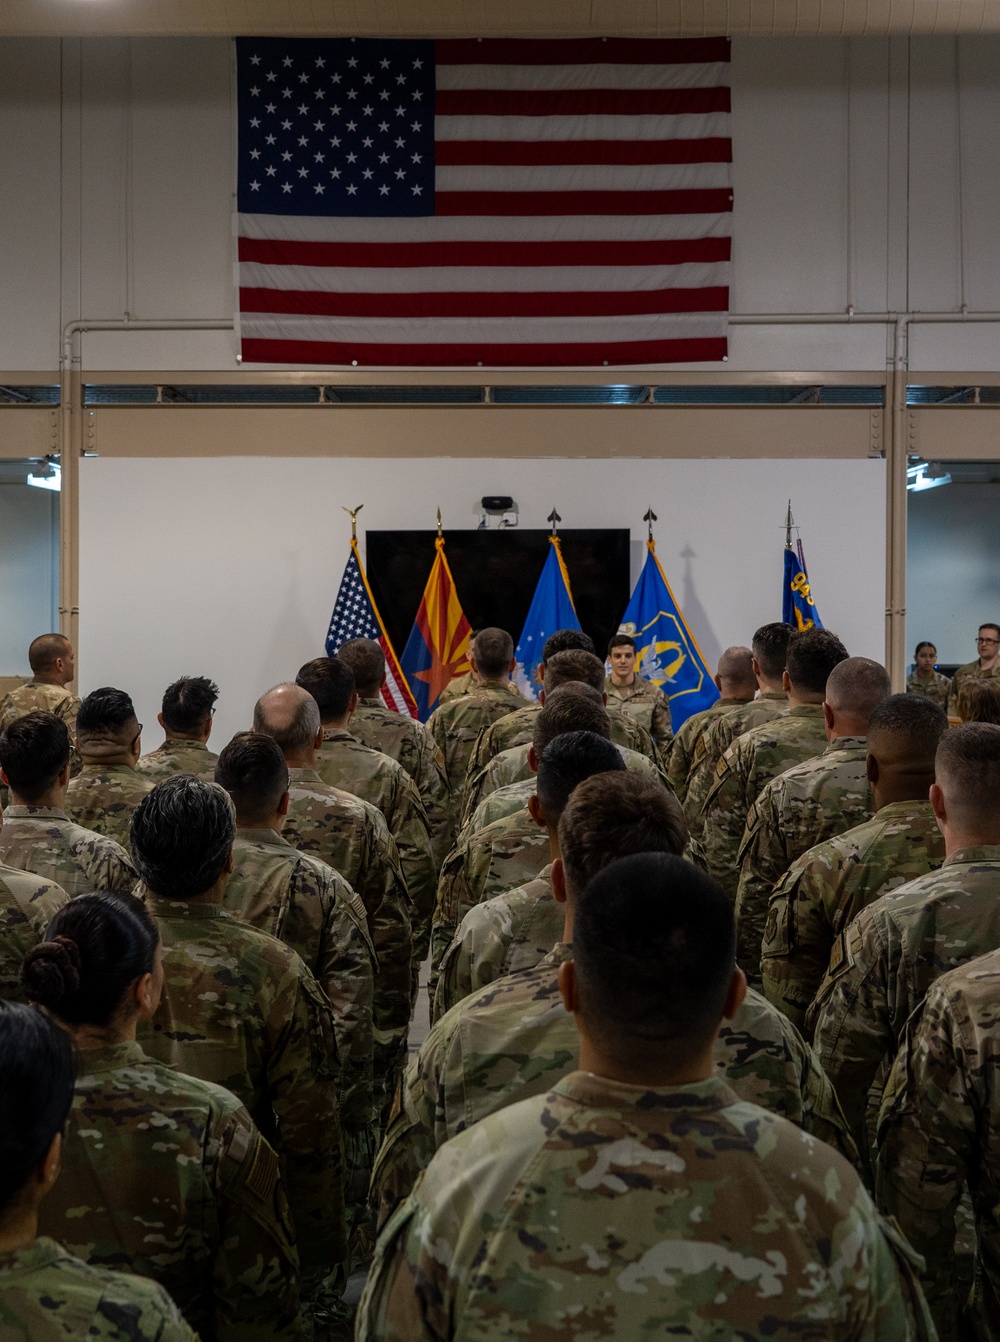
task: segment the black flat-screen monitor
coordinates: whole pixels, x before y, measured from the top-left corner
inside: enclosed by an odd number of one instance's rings
[[[508,630],[517,642],[548,552],[548,531],[512,529],[447,531],[445,552],[464,611],[473,629],[496,625]],[[569,576],[574,603],[582,628],[593,638],[599,655],[603,657],[608,640],[617,630],[630,598],[630,531],[625,529],[571,529],[560,532],[561,549]],[[400,656],[409,636],[434,557],[435,530],[425,531],[366,531],[367,576],[392,643]]]

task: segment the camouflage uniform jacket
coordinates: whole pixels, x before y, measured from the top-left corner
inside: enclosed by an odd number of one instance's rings
[[[8,692],[0,700],[0,732],[5,731],[10,724],[31,712],[44,711],[53,713],[66,723],[74,738],[76,730],[76,720],[81,700],[64,687],[33,679],[27,683]]]
[[[815,1045],[837,1091],[852,1130],[862,1138],[868,1094],[882,1059],[895,1057],[906,1019],[922,1002],[931,983],[947,971],[1000,946],[1000,845],[961,849],[946,857],[941,868],[883,895],[858,914],[835,942],[828,970],[806,1019],[815,1034]]]
[[[438,703],[447,702],[469,693],[475,690],[477,683],[471,670],[459,676],[453,676],[439,696]]]
[[[70,1339],[91,1342],[199,1342],[197,1337],[162,1287],[144,1278],[87,1265],[47,1237],[39,1237],[24,1247],[0,1256],[0,1335],[8,1342],[66,1342]]]
[[[363,1342],[435,1342],[447,1338],[486,1342],[501,1338],[730,1338],[756,1342],[782,1337],[847,1342],[932,1338],[934,1334],[915,1276],[915,1255],[877,1213],[856,1174],[841,1156],[807,1137],[787,1120],[745,1101],[721,1076],[675,1088],[632,1086],[573,1070],[550,1090],[490,1116],[440,1149],[416,1188],[385,1229],[360,1308],[357,1336]]]
[[[578,1065],[578,1038],[572,1016],[564,1010],[558,988],[558,966],[572,955],[570,946],[560,942],[537,967],[501,978],[460,1002],[435,1024],[409,1067],[395,1114],[376,1162],[372,1188],[381,1223],[412,1187],[417,1175],[443,1143],[487,1115],[527,1097],[543,1093]],[[717,1067],[741,1098],[783,1115],[855,1161],[857,1157],[832,1088],[815,1055],[791,1024],[752,989],[732,1021],[724,1021],[715,1050]]]
[[[461,796],[465,786],[467,770],[476,741],[483,728],[523,705],[523,699],[510,681],[499,684],[478,685],[472,692],[438,706],[428,719],[427,725],[443,755],[445,776],[456,813],[461,810]]]
[[[70,897],[94,891],[132,892],[138,879],[127,852],[112,840],[74,824],[61,809],[17,804],[6,809],[0,831],[0,859],[13,866],[53,881],[65,890]]]
[[[666,753],[667,775],[675,794],[682,803],[686,795],[689,775],[693,766],[695,747],[704,730],[716,719],[746,705],[749,700],[732,698],[721,698],[708,708],[687,718],[672,739]]]
[[[44,938],[47,926],[58,910],[69,902],[69,894],[58,885],[27,872],[13,868],[0,861],[0,998],[17,1001],[24,1001],[24,992],[21,983],[21,963],[26,952]]]
[[[673,735],[668,694],[636,671],[630,686],[616,686],[611,676],[606,677],[605,685],[609,706],[614,705],[630,716],[649,732],[657,748],[665,754]]]
[[[346,729],[325,728],[323,745],[317,754],[316,771],[325,783],[368,801],[381,812],[396,843],[400,866],[422,935],[417,953],[418,962],[425,958],[430,921],[434,905],[437,871],[430,840],[428,820],[414,782],[395,760],[364,745]]]
[[[341,876],[319,859],[298,852],[272,829],[239,828],[233,850],[233,870],[224,892],[224,907],[235,919],[276,937],[292,949],[309,968],[331,1004],[340,1068],[339,1085],[341,1121],[344,1132],[371,1124],[373,1109],[373,1003],[375,956],[363,903]]]
[[[935,670],[928,682],[921,679],[915,670],[908,677],[906,681],[906,692],[918,694],[929,698],[945,712],[948,707],[948,698],[952,679]]]
[[[549,841],[546,829],[537,825],[526,807],[490,824],[484,830],[473,832],[461,848],[457,848],[445,863],[440,880],[432,930],[432,964],[435,970],[465,914],[475,905],[533,879],[549,861]]]
[[[207,748],[205,743],[183,738],[175,738],[166,740],[153,751],[142,756],[137,763],[136,770],[155,783],[178,772],[213,781],[218,756]]]
[[[78,1052],[78,1072],[59,1178],[40,1209],[40,1228],[86,1261],[117,1270],[135,1272],[161,1283],[203,1339],[220,1342],[299,1337],[298,1257],[277,1159],[238,1100],[225,1089],[177,1072],[146,1056],[138,1044],[127,1042]]]
[[[947,704],[947,712],[950,717],[958,717],[958,693],[964,681],[971,680],[1000,678],[1000,663],[988,670],[982,670],[978,659],[957,668],[951,681]]]
[[[736,902],[738,962],[755,987],[761,987],[760,968],[762,941],[767,920],[769,900],[775,885],[795,860],[816,844],[843,832],[871,817],[874,808],[866,771],[867,744],[864,737],[839,737],[830,742],[823,754],[795,766],[774,778],[758,795],[750,810],[738,857],[740,871]]]
[[[533,702],[483,728],[478,738],[467,770],[470,782],[486,767],[495,756],[512,747],[531,744],[536,718],[542,707],[541,702]],[[609,698],[607,709],[611,723],[611,738],[614,743],[646,756],[651,762],[658,763],[659,755],[649,732],[624,710],[618,700]]]
[[[565,919],[565,906],[557,902],[553,893],[550,862],[533,881],[475,906],[466,914],[442,960],[431,1017],[434,1022],[460,1000],[504,975],[537,965],[562,937]]]
[[[694,742],[685,798],[683,804],[692,838],[700,837],[704,804],[714,783],[718,764],[728,748],[737,737],[787,712],[789,706],[785,692],[764,691],[754,700],[712,720],[703,730]]]
[[[70,781],[66,799],[65,810],[70,819],[79,825],[114,840],[129,853],[130,824],[133,811],[154,786],[154,781],[126,765],[84,763],[80,775]]]
[[[409,1025],[412,985],[411,957],[412,945],[410,901],[400,869],[395,843],[380,812],[368,802],[324,783],[314,769],[294,768],[289,770],[290,800],[282,835],[295,849],[315,855],[341,875],[364,902],[377,959],[373,1012],[375,1036],[375,1081],[390,1072],[405,1041]]]
[[[794,862],[771,896],[762,949],[763,990],[770,1001],[780,1008],[799,1028],[803,1028],[807,1010],[825,974],[835,940],[861,909],[873,903],[880,895],[939,867],[945,856],[944,841],[928,801],[902,801],[883,806],[872,819],[811,848]]]
[[[139,1041],[148,1055],[201,1079],[225,1086],[245,1105],[258,1127],[279,1153],[302,1267],[331,1269],[346,1258],[343,1155],[336,1089],[336,1046],[329,1002],[298,955],[273,937],[236,921],[219,905],[161,899],[145,892],[146,904],[158,925],[163,945],[164,981],[161,1003],[152,1021],[140,1026]]]
[[[996,1191],[1000,1185],[1000,1094],[996,1064],[998,1031],[997,1003],[1000,998],[1000,954],[996,950],[942,976],[929,988],[923,1010],[910,1020],[885,1093],[878,1126],[877,1182],[879,1203],[896,1218],[905,1235],[926,1260],[925,1290],[943,1342],[955,1338],[959,1304],[954,1293],[955,1215],[964,1186],[968,1183],[975,1212],[978,1246],[975,1291],[968,1308],[967,1335],[994,1338],[1000,1335],[1000,1207]]]
[[[363,744],[387,754],[401,764],[416,784],[428,821],[435,860],[439,867],[450,848],[455,834],[449,791],[443,771],[443,757],[434,738],[423,723],[388,708],[381,700],[362,698],[351,720],[350,730]]]
[[[525,809],[531,796],[535,794],[536,774],[530,774],[527,778],[504,786],[489,794],[478,806],[463,829],[461,837],[465,838],[503,817]]]
[[[717,764],[715,782],[705,801],[701,837],[691,841],[691,854],[721,885],[735,902],[739,877],[739,854],[750,808],[767,783],[791,767],[823,752],[828,744],[821,705],[802,705],[737,737]]]

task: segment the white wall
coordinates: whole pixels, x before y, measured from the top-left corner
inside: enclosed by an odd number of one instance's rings
[[[732,43],[733,131],[735,162],[734,313],[808,313],[842,311],[1000,309],[995,221],[1000,207],[1000,100],[995,97],[1000,38],[738,39]],[[5,184],[5,208],[0,217],[0,282],[5,318],[0,327],[0,369],[54,369],[61,323],[76,317],[219,317],[232,312],[230,46],[226,39],[187,39],[10,39],[0,42],[0,178]],[[881,326],[733,326],[729,369],[879,369],[886,363],[886,332]],[[85,336],[85,364],[92,369],[236,369],[234,338],[228,333],[150,334]],[[915,325],[911,334],[911,368],[966,369],[1000,367],[1000,327]]]
[[[941,661],[963,663],[976,659],[975,636],[981,621],[1000,621],[1000,551],[997,540],[1000,529],[1000,484],[978,483],[954,484],[909,495],[908,517],[908,590],[907,635],[910,653],[918,640],[934,641]]]
[[[132,693],[150,745],[160,739],[155,717],[165,685],[181,674],[210,674],[222,687],[215,732],[220,743],[249,723],[254,701],[270,684],[293,676],[305,659],[322,654],[325,633],[347,554],[349,529],[340,507],[365,502],[364,524],[376,530],[425,526],[440,502],[447,527],[472,528],[479,519],[474,504],[485,493],[510,493],[519,504],[522,527],[542,527],[556,497],[565,527],[632,527],[634,579],[642,557],[642,514],[650,504],[658,515],[656,550],[705,656],[713,663],[728,643],[748,643],[757,625],[780,617],[784,499],[793,495],[820,614],[856,654],[882,658],[884,627],[884,467],[881,461],[566,461],[267,459],[103,459],[81,463],[81,691],[116,683]]]

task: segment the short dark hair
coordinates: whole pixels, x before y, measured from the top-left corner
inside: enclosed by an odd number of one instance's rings
[[[501,678],[508,673],[514,650],[514,642],[508,631],[495,627],[487,627],[478,632],[475,639],[474,658],[479,673],[488,680]]]
[[[977,633],[984,628],[989,628],[995,631],[999,639],[1000,637],[1000,624],[993,622],[986,622],[978,626]]]
[[[11,722],[0,738],[0,764],[7,776],[12,789],[29,804],[46,793],[54,784],[60,773],[69,763],[71,747],[69,732],[65,722],[50,711],[33,711]]]
[[[183,774],[177,774],[163,780],[141,799],[131,818],[130,845],[134,865],[141,879],[153,894],[169,899],[195,898],[211,889],[223,873],[232,848],[236,830],[234,805],[225,790],[215,783]]]
[[[0,1144],[4,1153],[0,1168],[0,1212],[6,1211],[17,1199],[47,1153],[55,1135],[63,1131],[72,1106],[74,1091],[74,1049],[70,1035],[42,1012],[21,1003],[0,1001]]]
[[[688,828],[679,802],[653,777],[631,771],[620,773],[603,773],[580,784],[574,791],[559,822],[559,842],[567,884],[571,894],[577,894],[592,876],[618,858],[640,852],[683,853],[688,841]]]
[[[573,953],[582,1017],[588,1030],[618,1058],[639,1069],[654,1059],[682,1060],[697,1054],[712,1040],[722,1018],[735,966],[735,927],[732,903],[711,876],[678,856],[648,852],[620,858],[591,879],[578,898],[574,914]]]
[[[813,693],[825,693],[827,680],[833,668],[849,656],[846,648],[837,636],[828,630],[815,628],[793,633],[787,644],[785,667],[794,688]]]
[[[835,711],[851,714],[867,723],[874,709],[891,694],[891,682],[888,673],[883,665],[871,659],[860,657],[850,657],[837,663],[829,674],[825,691],[825,699]]]
[[[869,751],[879,757],[884,750],[889,756],[925,761],[928,767],[932,767],[936,751],[948,723],[947,717],[941,708],[926,696],[909,693],[902,693],[888,696],[871,712],[867,735]]]
[[[36,637],[29,646],[28,655],[29,666],[34,674],[38,674],[52,667],[58,658],[65,658],[72,646],[68,638],[59,633],[48,633]]]
[[[622,633],[617,633],[610,638],[606,652],[609,657],[613,649],[623,646],[631,646],[634,652],[636,648],[636,641],[632,636]]]
[[[575,788],[586,779],[597,775],[626,771],[626,766],[617,748],[608,738],[587,730],[576,730],[560,734],[547,745],[540,756],[536,786],[536,792],[549,824],[555,826]]]
[[[289,772],[281,748],[273,738],[256,732],[242,732],[236,734],[220,753],[215,769],[214,781],[228,792],[234,803],[238,820],[247,823],[266,825],[275,815],[282,797],[288,788]]]
[[[542,664],[546,665],[551,657],[560,652],[571,650],[578,650],[595,653],[595,646],[591,637],[579,629],[562,629],[556,631],[547,638],[543,646],[542,655]]]
[[[164,727],[172,732],[187,733],[199,731],[212,713],[220,692],[218,685],[206,677],[197,676],[180,678],[171,684],[164,693],[161,709]]]
[[[157,926],[141,901],[132,895],[101,892],[80,895],[57,912],[47,928],[45,939],[26,953],[20,974],[28,1000],[50,1009],[58,1018],[72,1026],[91,1025],[105,1028],[120,1009],[130,984],[153,970],[159,937]]]
[[[780,676],[785,669],[787,652],[789,641],[794,631],[791,625],[784,622],[772,622],[759,627],[754,633],[752,641],[752,652],[758,663],[764,676],[771,680]]]
[[[937,651],[936,644],[930,641],[925,640],[918,643],[914,653],[914,658],[916,659],[924,648],[933,648],[935,652]]]
[[[994,677],[972,677],[961,681],[957,696],[958,716],[965,722],[982,722],[1000,724],[1000,680]]]
[[[385,656],[379,644],[374,640],[363,638],[357,638],[348,641],[337,650],[336,658],[352,669],[357,691],[362,698],[377,697],[385,676]]]
[[[567,732],[585,731],[611,740],[611,721],[601,697],[589,686],[576,682],[569,682],[546,694],[545,704],[535,718],[532,734],[532,744],[539,761],[549,744],[557,737]]]
[[[113,687],[102,687],[93,691],[82,700],[76,719],[76,726],[78,743],[89,737],[118,740],[125,744],[131,743],[139,726],[133,702],[127,693]]]
[[[974,821],[985,821],[992,830],[996,829],[1000,812],[1000,725],[977,722],[958,725],[943,733],[935,756],[935,777],[940,786],[945,790],[949,807]]]
[[[347,714],[351,699],[355,692],[355,676],[349,664],[337,658],[323,657],[309,661],[300,668],[295,683],[309,692],[317,702],[322,722],[341,719]]]
[[[544,686],[547,698],[550,692],[562,684],[571,681],[580,681],[603,693],[605,684],[605,670],[603,662],[594,654],[580,649],[568,649],[555,654],[545,663]]]

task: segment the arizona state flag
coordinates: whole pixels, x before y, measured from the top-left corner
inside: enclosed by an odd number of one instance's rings
[[[444,553],[444,538],[439,536],[435,541],[435,558],[412,629],[402,656],[402,667],[416,702],[420,720],[425,721],[434,709],[441,694],[453,677],[464,674],[471,668],[467,656],[470,626],[461,606],[452,574]]]
[[[786,546],[784,552],[783,605],[782,620],[797,630],[823,627],[812,593],[803,557],[790,546]]]
[[[643,568],[618,631],[634,638],[636,648],[636,672],[669,694],[672,725],[675,734],[687,718],[709,707],[719,699],[719,693],[699,648],[670,589],[655,552],[655,542],[650,538]]]

